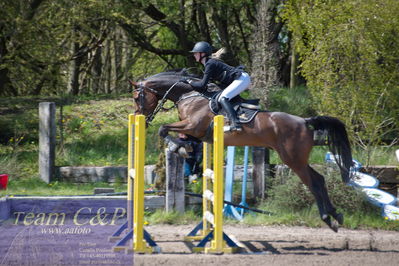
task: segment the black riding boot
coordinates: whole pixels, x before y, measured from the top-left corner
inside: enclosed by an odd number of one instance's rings
[[[226,97],[223,97],[220,101],[220,103],[225,111],[227,112],[228,117],[230,121],[230,130],[233,131],[241,131],[242,129],[241,123],[238,120],[236,112],[229,101]]]

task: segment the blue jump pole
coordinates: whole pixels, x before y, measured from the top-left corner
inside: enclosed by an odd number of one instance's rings
[[[247,181],[248,171],[248,161],[249,147],[247,146],[245,146],[244,151],[244,170],[242,182],[242,197],[240,205],[245,206],[243,207],[248,207],[248,205],[246,202]],[[246,210],[242,208],[237,208],[237,210],[240,214],[242,218],[243,217]]]

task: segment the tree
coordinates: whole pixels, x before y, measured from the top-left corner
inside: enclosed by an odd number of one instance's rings
[[[0,21],[0,95],[11,95],[16,96],[20,94],[20,92],[12,81],[18,63],[25,63],[28,61],[33,71],[39,71],[44,68],[43,63],[39,60],[34,60],[29,52],[20,49],[26,45],[24,35],[32,28],[30,24],[34,21],[37,12],[43,1],[44,0],[34,0],[24,4],[14,1],[9,2],[1,1],[0,4],[0,8],[2,11],[2,18]]]
[[[399,73],[398,69],[399,47],[399,19],[397,15],[399,11],[399,6],[395,0],[380,1],[376,0],[352,1],[306,1],[287,0],[283,10],[283,15],[294,38],[296,50],[299,54],[302,62],[301,71],[315,100],[316,109],[322,114],[334,115],[344,120],[349,127],[354,140],[361,144],[370,143],[379,143],[389,133],[399,130],[399,122],[397,118],[399,114]]]
[[[249,41],[255,21],[254,16],[256,1],[221,0],[213,1],[185,0],[173,1],[153,0],[149,1],[139,0],[57,1],[44,0],[12,1],[0,0],[0,8],[4,10],[0,24],[0,85],[0,95],[55,94],[112,93],[128,92],[127,79],[139,79],[147,75],[172,68],[190,67],[197,68],[198,66],[189,52],[196,41],[205,40],[213,44],[216,49],[225,47],[230,55],[225,61],[234,65],[251,63]]]
[[[129,35],[135,45],[145,51],[155,55],[167,64],[171,68],[186,66],[193,67],[197,66],[193,58],[189,53],[195,42],[202,40],[208,41],[216,48],[225,47],[230,55],[227,62],[238,66],[238,62],[243,63],[247,63],[249,58],[248,39],[251,33],[252,25],[253,20],[247,19],[251,17],[251,11],[254,5],[253,1],[236,1],[232,0],[204,1],[199,1],[195,0],[191,1],[173,1],[169,2],[152,0],[154,1],[126,1],[126,5],[132,7],[121,11],[117,18],[116,18]],[[129,14],[130,10],[134,10],[136,14],[133,19]],[[246,51],[247,55],[243,57],[241,51]]]
[[[281,19],[279,20],[277,9],[281,1],[277,0],[261,0],[258,6],[257,17],[257,25],[255,33],[253,36],[252,45],[253,57],[252,74],[254,91],[254,95],[260,98],[263,104],[267,107],[269,106],[269,98],[268,100],[269,91],[274,88],[278,88],[282,86],[282,80],[281,76],[282,72],[282,53],[279,38],[283,25]]]

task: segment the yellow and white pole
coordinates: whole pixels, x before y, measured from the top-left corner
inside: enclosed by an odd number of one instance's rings
[[[223,209],[224,205],[223,198],[224,200],[223,189],[224,172],[223,168],[224,162],[223,158],[224,154],[224,133],[223,129],[224,125],[224,116],[219,115],[214,118],[214,139],[213,148],[214,152],[213,156],[214,182],[213,188],[214,197],[213,208],[214,222],[214,226],[213,239],[211,243],[211,247],[205,250],[206,253],[223,253],[225,245],[223,238]]]
[[[128,174],[127,181],[128,179],[127,196],[127,210],[128,226],[128,230],[133,230],[133,197],[134,191],[133,193],[134,173],[134,138],[134,128],[135,116],[131,113],[128,118]]]
[[[212,147],[211,144],[204,142],[203,145],[203,173],[205,173],[207,169],[212,169],[211,166],[211,151]],[[205,216],[206,215],[203,215],[203,225],[201,238],[205,237],[211,230],[212,225],[209,223]],[[212,180],[210,177],[204,176],[203,177],[203,195],[204,195],[206,191],[210,189],[212,184]],[[205,197],[203,197],[203,214],[207,212],[211,212],[212,202],[210,201]]]

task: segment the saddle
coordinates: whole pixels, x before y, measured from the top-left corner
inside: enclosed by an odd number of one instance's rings
[[[245,124],[251,122],[256,115],[260,110],[259,99],[245,99],[238,95],[232,99],[230,101],[237,114],[238,120],[239,118],[240,123]],[[228,119],[227,113],[223,109],[220,105],[217,100],[222,92],[218,91],[219,92],[207,92],[206,96],[210,98],[209,105],[212,112],[216,115],[220,114]]]

